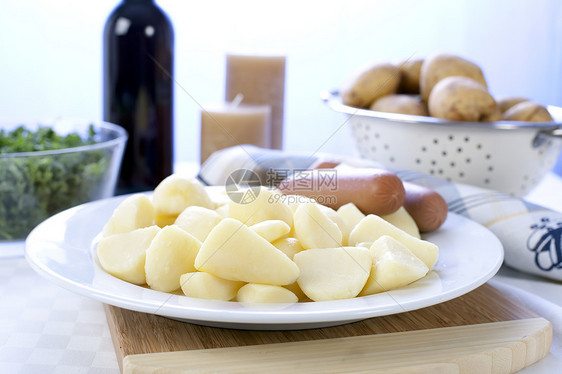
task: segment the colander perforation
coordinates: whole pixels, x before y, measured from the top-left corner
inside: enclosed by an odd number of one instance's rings
[[[544,141],[538,146],[532,142],[537,133],[527,129],[506,131],[479,126],[473,127],[462,124],[451,126],[437,126],[423,123],[392,120],[355,115],[350,118],[353,134],[359,151],[362,157],[382,162],[400,169],[417,171],[449,180],[480,186],[520,196],[524,195],[555,163],[562,145],[562,139],[545,137]]]

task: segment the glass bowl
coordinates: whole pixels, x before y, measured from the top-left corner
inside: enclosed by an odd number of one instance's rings
[[[34,227],[47,218],[63,210],[90,201],[113,196],[127,138],[127,132],[119,126],[111,123],[69,119],[51,121],[24,121],[0,120],[0,131],[7,133],[21,126],[33,133],[42,126],[52,128],[57,135],[77,134],[83,139],[89,138],[88,144],[53,150],[39,150],[11,153],[0,153],[0,242],[5,242],[23,240]],[[22,143],[33,144],[35,149],[41,149],[35,138],[22,138]],[[47,141],[41,143],[48,149]],[[0,151],[2,147],[2,137],[0,137]]]

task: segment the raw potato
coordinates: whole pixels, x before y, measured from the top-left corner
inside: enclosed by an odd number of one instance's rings
[[[216,211],[206,208],[198,206],[190,206],[185,209],[177,218],[174,223],[174,224],[192,235],[202,242],[204,241],[212,229],[221,221],[223,217],[219,215]]]
[[[400,73],[398,69],[395,65],[388,63],[377,63],[363,66],[351,75],[344,83],[340,89],[343,104],[356,107],[367,108],[377,99],[396,92],[400,81]]]
[[[372,264],[372,257],[369,249],[358,247],[340,247],[336,248],[308,249],[295,255],[294,260],[301,272],[297,282],[304,293],[313,301],[326,301],[350,298],[357,296],[364,286],[369,277]]]
[[[97,254],[99,260],[104,270],[116,277],[134,284],[141,285],[146,282],[145,271],[145,266],[146,252],[151,242],[155,236],[161,229],[156,226],[150,226],[150,227],[138,229],[127,233],[113,235],[104,238],[98,243]]]
[[[278,191],[269,189],[265,187],[261,187],[255,199],[251,199],[249,203],[238,203],[232,200],[229,204],[229,217],[236,219],[249,226],[268,220],[281,220],[291,227],[293,224],[293,215],[291,210],[285,202],[284,196]]]
[[[453,121],[490,122],[501,119],[501,113],[494,99],[488,92],[486,88],[474,80],[469,78],[457,76],[452,76],[443,79],[436,84],[431,93],[428,104],[429,112],[431,116]]]
[[[515,105],[529,100],[526,98],[516,96],[512,96],[510,97],[506,97],[499,99],[496,100],[502,114]]]
[[[119,204],[106,224],[103,229],[103,236],[106,237],[112,235],[130,232],[137,229],[151,226],[154,224],[155,216],[155,210],[151,201],[147,196],[140,194],[136,194],[128,197]]]
[[[299,270],[295,263],[281,251],[241,222],[227,217],[221,221],[211,232],[201,247],[195,261],[195,267],[200,271],[205,271],[224,279],[254,283],[278,285],[287,285],[292,283],[299,277]]]
[[[547,109],[543,106],[530,101],[526,101],[515,105],[506,111],[503,115],[502,119],[510,121],[518,121],[541,122],[549,122],[554,121]]]
[[[350,233],[352,229],[356,226],[358,222],[366,216],[357,208],[355,204],[351,203],[346,203],[348,204],[343,205],[337,210],[337,214],[341,217],[347,227],[348,232]]]
[[[428,112],[424,102],[417,96],[401,94],[390,95],[384,96],[376,100],[370,107],[371,110],[382,112],[405,114],[424,116],[428,116]]]
[[[292,260],[293,260],[295,254],[303,250],[303,248],[300,243],[298,239],[291,237],[286,237],[288,238],[283,238],[276,241],[272,243],[274,246],[280,250]]]
[[[434,266],[438,258],[438,247],[433,243],[412,236],[389,223],[382,218],[375,215],[368,215],[353,229],[350,235],[349,240],[350,245],[356,245],[363,242],[374,242],[383,235],[387,235],[392,237],[400,242],[410,250],[430,269]]]
[[[250,228],[269,242],[273,242],[288,234],[291,230],[291,227],[281,220],[267,220],[250,226]]]
[[[194,262],[201,245],[200,241],[180,228],[173,226],[166,226],[154,237],[146,253],[146,261],[145,265],[146,279],[146,283],[153,289],[164,292],[171,292],[180,288],[180,275],[195,271]]]
[[[206,299],[211,299],[227,301],[234,299],[238,291],[244,284],[244,282],[231,281],[220,278],[208,273],[202,272],[192,272],[181,275],[180,280],[181,288],[185,296]]]
[[[279,286],[262,284],[248,283],[239,289],[236,296],[236,300],[243,303],[294,303],[298,302],[298,297],[287,288]]]
[[[429,270],[427,266],[406,247],[395,239],[385,235],[375,241],[370,249],[373,260],[373,264],[369,278],[359,296],[364,296],[396,289],[407,285],[425,276]]]
[[[405,60],[398,64],[398,66],[400,73],[400,81],[398,89],[398,93],[416,94],[420,94],[420,83],[421,67],[424,61],[423,59],[419,58],[417,59],[411,59]]]
[[[294,218],[294,229],[295,235],[305,249],[314,248],[330,248],[342,246],[342,233],[337,224],[332,221],[321,207],[316,203],[307,204],[303,204],[295,211]]]
[[[215,208],[214,204],[204,187],[198,180],[186,178],[173,174],[164,179],[154,190],[153,199],[154,206],[156,210],[156,214],[164,216],[168,215],[177,216],[186,208],[190,206],[199,206],[211,209]]]
[[[435,54],[426,58],[422,65],[420,75],[420,91],[422,99],[428,103],[430,94],[436,84],[445,78],[453,76],[462,76],[472,79],[481,84],[487,91],[487,84],[482,71],[479,66],[470,61],[458,56],[450,54]]]
[[[380,217],[392,224],[398,228],[415,237],[420,239],[421,237],[418,227],[412,216],[408,213],[404,207],[400,207],[396,212]]]

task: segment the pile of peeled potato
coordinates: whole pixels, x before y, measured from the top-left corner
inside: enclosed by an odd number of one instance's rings
[[[478,65],[462,57],[453,54],[437,53],[424,58],[409,59],[397,64],[385,62],[376,62],[362,67],[352,74],[339,89],[344,105],[362,108],[368,108],[375,111],[435,117],[453,121],[490,122],[502,120],[513,121],[549,122],[554,120],[544,106],[522,97],[508,97],[496,99],[490,94],[484,74]]]
[[[104,270],[122,280],[164,292],[180,292],[190,297],[249,303],[292,303],[300,301],[330,301],[368,295],[402,287],[424,277],[437,262],[439,249],[435,244],[421,239],[420,233],[438,229],[447,217],[447,204],[436,191],[402,182],[395,174],[380,169],[360,169],[338,166],[337,189],[318,189],[307,191],[317,197],[334,197],[331,206],[322,205],[309,196],[297,195],[293,188],[303,177],[285,179],[278,189],[261,187],[253,199],[243,203],[230,200],[224,190],[220,194],[204,187],[197,180],[171,175],[157,186],[152,196],[137,194],[127,197],[118,205],[105,225],[97,246],[97,259]],[[319,180],[328,169],[314,170],[315,186],[320,186]]]

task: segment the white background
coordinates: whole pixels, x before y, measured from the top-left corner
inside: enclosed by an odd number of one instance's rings
[[[422,57],[436,51],[453,52],[471,59],[483,68],[491,91],[495,96],[522,95],[544,104],[562,105],[562,2],[555,0],[479,0],[473,1],[421,0],[370,1],[362,0],[328,1],[309,0],[273,2],[262,0],[210,0],[202,1],[158,0],[158,4],[168,13],[174,26],[176,39],[175,79],[189,94],[176,85],[175,108],[175,148],[177,161],[197,161],[199,152],[199,106],[222,101],[224,94],[225,52],[283,53],[287,55],[285,144],[288,150],[311,151],[321,147],[321,151],[350,154],[355,151],[348,130],[344,127],[332,136],[342,123],[340,118],[324,106],[318,98],[322,90],[336,88],[353,69],[371,60],[398,60],[412,56]],[[61,116],[102,119],[102,32],[105,20],[118,0],[0,0],[0,117],[28,118]]]

